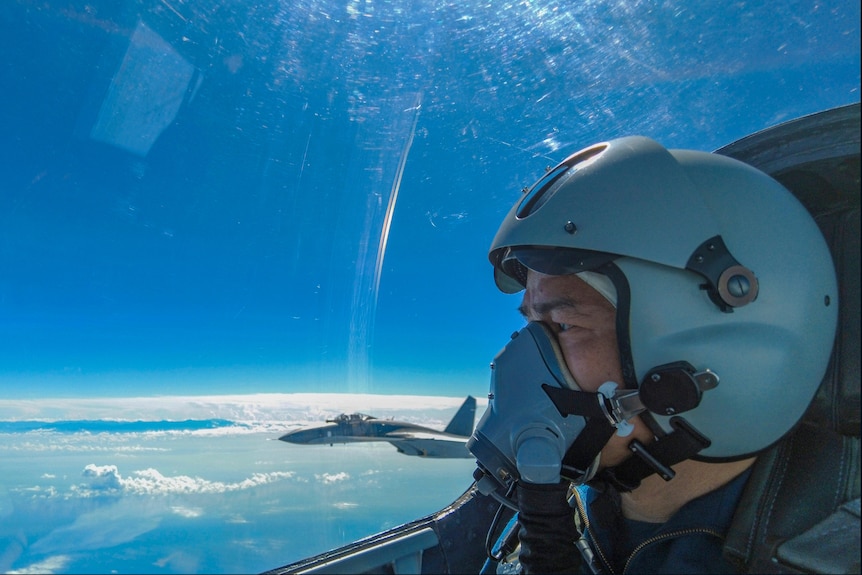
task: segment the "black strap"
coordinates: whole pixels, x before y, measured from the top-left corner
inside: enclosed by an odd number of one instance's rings
[[[638,487],[642,479],[654,473],[658,473],[668,480],[674,476],[670,466],[690,458],[711,444],[710,440],[701,434],[682,417],[675,417],[670,420],[673,431],[665,436],[657,439],[647,447],[633,440],[633,451],[636,455],[615,468],[604,470],[600,478],[615,486],[619,491],[630,491]]]
[[[631,441],[630,448],[635,456],[611,470],[604,470],[602,478],[611,483],[621,491],[630,491],[636,488],[644,477],[657,473],[666,480],[670,480],[674,474],[670,467],[679,462],[690,458],[711,444],[710,440],[701,434],[682,417],[673,417],[670,421],[672,432],[658,439],[647,447],[636,440]],[[580,482],[595,458],[603,448],[616,430],[607,418],[602,406],[603,394],[561,388],[544,384],[543,388],[562,416],[579,415],[587,418],[586,426],[570,446],[562,460],[563,475],[576,483]]]
[[[615,429],[605,417],[594,417],[588,419],[585,427],[565,453],[562,462],[562,475],[571,481],[578,483],[582,481],[583,476],[587,471],[595,458],[604,447],[615,431]]]
[[[542,387],[562,416],[575,415],[579,415],[588,418],[601,418],[606,419],[605,413],[601,407],[604,396],[598,393],[568,389],[552,386],[544,383]]]
[[[542,387],[559,411],[562,416],[577,415],[586,418],[586,424],[584,428],[567,450],[562,461],[562,475],[574,483],[580,483],[593,461],[614,433],[615,429],[607,418],[601,405],[605,397],[598,393],[567,389],[551,386],[546,384]]]

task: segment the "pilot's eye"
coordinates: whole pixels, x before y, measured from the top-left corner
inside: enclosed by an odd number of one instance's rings
[[[560,332],[562,332],[566,331],[572,327],[574,327],[570,324],[562,323],[558,323],[557,325]]]

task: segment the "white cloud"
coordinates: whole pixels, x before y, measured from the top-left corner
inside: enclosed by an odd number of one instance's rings
[[[13,491],[19,491],[29,493],[34,498],[49,499],[57,496],[58,494],[56,487],[52,486],[38,486],[26,487],[17,489],[13,489]]]
[[[351,477],[348,472],[339,472],[339,473],[333,474],[326,473],[320,474],[315,474],[315,478],[325,484],[330,484],[347,480]]]
[[[193,519],[201,517],[205,514],[203,508],[178,502],[171,495],[214,494],[245,490],[294,477],[294,472],[256,473],[240,481],[234,482],[211,481],[200,477],[179,476],[167,476],[152,468],[136,471],[125,477],[116,465],[87,464],[81,474],[84,482],[71,487],[65,498],[86,498],[109,495],[108,504],[78,515],[72,523],[58,527],[31,545],[27,552],[34,554],[61,554],[76,553],[116,546],[133,540],[159,527],[165,517],[172,515]],[[165,565],[179,568],[195,562],[191,556],[173,555],[162,559]],[[51,572],[51,565],[40,564],[27,567],[34,572]]]
[[[89,488],[93,490],[117,490],[122,489],[122,479],[115,465],[98,466],[94,464],[89,464],[84,469],[82,475],[89,480]]]
[[[13,442],[0,443],[0,454],[4,451],[14,452],[35,453],[47,452],[67,454],[72,453],[107,453],[119,455],[134,455],[165,452],[170,452],[168,448],[137,445],[132,443],[140,440],[141,434],[132,433],[126,434],[95,434],[85,433],[65,434],[43,431],[36,431],[22,435]]]
[[[228,482],[212,481],[199,477],[192,477],[184,475],[172,476],[165,476],[157,470],[151,468],[135,471],[131,477],[123,477],[115,465],[100,466],[90,463],[84,469],[82,475],[88,482],[71,487],[73,494],[83,497],[90,497],[98,495],[118,495],[122,494],[135,495],[200,494],[223,493],[248,489],[281,480],[294,478],[295,472],[282,472],[256,473],[240,482]]]
[[[171,511],[177,515],[187,518],[195,518],[199,517],[204,514],[202,508],[191,508],[183,506],[172,506]]]
[[[168,568],[172,571],[178,573],[196,573],[200,571],[199,562],[199,558],[189,553],[181,551],[177,551],[172,553],[168,556],[155,561],[154,565],[163,569]]]
[[[6,573],[13,574],[43,574],[62,573],[70,561],[70,557],[66,555],[57,555],[32,564],[26,567],[16,570],[6,571]]]

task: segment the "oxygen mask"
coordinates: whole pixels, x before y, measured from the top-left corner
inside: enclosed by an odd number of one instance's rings
[[[512,336],[512,340],[494,357],[488,407],[467,444],[467,449],[477,458],[478,469],[474,475],[480,492],[489,495],[514,508],[506,496],[519,480],[535,484],[555,484],[565,479],[575,482],[587,482],[597,471],[599,453],[614,432],[624,436],[631,432],[631,425],[626,421],[644,409],[635,390],[617,390],[617,384],[610,382],[604,384],[597,393],[583,392],[568,369],[556,339],[547,326],[539,322],[532,322]]]

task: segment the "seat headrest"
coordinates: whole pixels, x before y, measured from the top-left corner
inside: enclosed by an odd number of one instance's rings
[[[745,162],[771,175],[796,195],[816,220],[830,247],[839,283],[839,306],[838,329],[830,363],[817,394],[805,416],[805,420],[849,436],[860,436],[860,129],[860,103],[855,103],[791,121],[750,136],[716,151]]]

